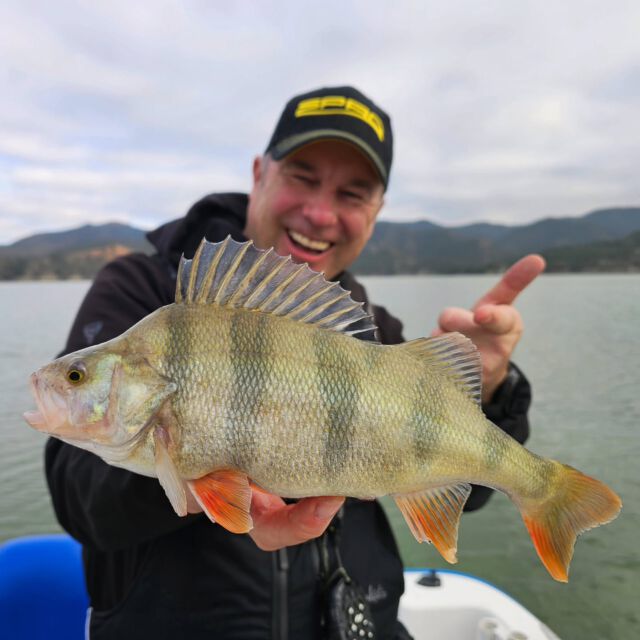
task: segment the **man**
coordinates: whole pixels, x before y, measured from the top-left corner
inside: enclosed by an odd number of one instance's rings
[[[92,608],[89,625],[91,638],[262,638],[322,638],[324,611],[322,572],[325,549],[317,541],[343,504],[343,498],[308,498],[291,505],[276,496],[255,492],[251,506],[254,528],[249,536],[235,535],[210,522],[192,505],[193,515],[177,518],[158,481],[107,465],[93,454],[50,439],[46,453],[46,471],[56,513],[63,526],[83,544],[85,569]],[[213,194],[196,203],[184,218],[166,224],[148,235],[158,252],[154,256],[130,255],[110,263],[98,275],[75,319],[65,353],[114,337],[157,308],[173,301],[177,262],[183,253],[190,258],[203,237],[219,242],[229,234],[237,240],[251,239],[261,248],[271,247],[338,280],[358,299],[369,304],[363,287],[346,271],[370,238],[387,187],[392,158],[392,135],[389,117],[365,96],[349,86],[317,90],[292,99],[285,108],[264,155],[254,160],[251,194]],[[497,424],[522,442],[528,435],[526,413],[530,398],[528,383],[508,359],[522,332],[522,321],[510,302],[544,267],[540,258],[530,256],[514,266],[471,312],[453,308],[442,313],[438,331],[462,330],[476,342],[483,358],[485,412]],[[339,550],[347,571],[368,593],[378,638],[408,638],[397,618],[398,601],[403,589],[401,561],[386,518],[377,502],[348,500],[341,512]],[[391,344],[403,341],[401,323],[382,308],[370,304],[383,343]],[[466,506],[474,509],[485,503],[491,491],[476,486]]]

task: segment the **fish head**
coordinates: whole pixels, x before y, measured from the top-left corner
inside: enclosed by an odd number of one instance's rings
[[[112,386],[119,361],[118,355],[92,350],[84,350],[60,358],[42,367],[32,374],[30,380],[32,394],[36,402],[37,410],[26,412],[24,416],[26,420],[33,428],[57,437],[84,440],[95,439],[101,441],[109,437],[109,408]]]
[[[37,430],[80,446],[84,443],[90,442],[104,446],[119,446],[132,441],[149,423],[167,397],[175,390],[175,386],[154,371],[143,356],[135,353],[129,356],[97,345],[62,357],[42,367],[31,375],[30,383],[37,410],[25,412],[24,417],[30,426]]]

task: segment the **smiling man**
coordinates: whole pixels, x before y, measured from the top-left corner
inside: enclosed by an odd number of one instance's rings
[[[375,638],[409,638],[396,616],[403,587],[402,562],[385,515],[378,502],[347,499],[331,497],[308,498],[292,504],[256,489],[251,503],[254,528],[249,535],[235,535],[209,521],[193,503],[186,518],[176,516],[158,481],[108,465],[93,454],[56,440],[48,441],[46,455],[46,472],[56,514],[62,526],[83,544],[86,577],[91,603],[89,630],[91,639],[168,638],[318,639],[328,637],[327,595],[324,575],[337,569],[340,557],[348,574],[361,585],[375,624]],[[323,88],[295,97],[286,105],[264,154],[254,160],[251,194],[212,194],[198,201],[183,218],[167,223],[147,236],[157,251],[151,256],[136,254],[120,258],[102,269],[81,305],[63,354],[115,337],[156,309],[173,302],[177,264],[183,253],[190,258],[204,236],[211,241],[252,239],[260,248],[272,248],[338,281],[371,311],[384,344],[403,342],[401,323],[383,308],[369,303],[365,290],[347,270],[370,239],[389,181],[393,142],[390,119],[381,108],[352,87]],[[522,443],[528,434],[529,385],[509,358],[522,333],[522,320],[511,302],[543,269],[542,259],[530,255],[512,267],[472,309],[447,309],[441,314],[436,332],[458,330],[468,335],[477,345],[483,361],[483,408],[491,420]],[[466,503],[469,510],[485,504],[491,491],[477,486]]]
[[[336,140],[326,140],[308,144],[280,161],[275,161],[266,155],[254,161],[254,186],[250,196],[245,233],[261,248],[273,247],[280,255],[291,255],[295,262],[307,262],[312,269],[323,272],[328,279],[334,278],[357,258],[372,234],[376,217],[383,203],[383,187],[379,177],[360,151],[350,144]]]
[[[260,247],[273,247],[282,255],[291,255],[296,262],[306,262],[315,270],[324,272],[327,278],[334,278],[356,259],[371,236],[376,217],[382,206],[392,160],[393,137],[389,117],[364,95],[350,87],[339,87],[334,89],[324,89],[293,98],[285,107],[264,155],[254,160],[253,171],[254,184],[247,212],[246,234]]]

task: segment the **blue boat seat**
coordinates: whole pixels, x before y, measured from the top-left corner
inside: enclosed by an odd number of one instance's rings
[[[9,540],[0,545],[0,638],[10,640],[83,640],[88,603],[81,557],[81,546],[68,535],[54,535],[30,536]]]

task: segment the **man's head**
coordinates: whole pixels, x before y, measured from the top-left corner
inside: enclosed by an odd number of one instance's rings
[[[386,113],[352,87],[338,87],[317,90],[294,98],[286,105],[264,155],[254,160],[253,179],[245,232],[261,249],[273,246],[280,255],[291,255],[296,262],[308,262],[313,269],[324,272],[329,279],[335,277],[355,260],[371,236],[376,217],[382,205],[392,160],[392,135],[390,121]]]

